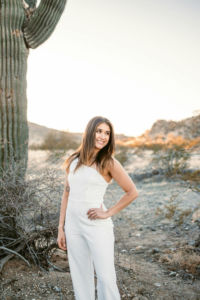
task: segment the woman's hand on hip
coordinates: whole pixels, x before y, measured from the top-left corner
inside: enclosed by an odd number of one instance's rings
[[[66,237],[64,231],[61,229],[59,229],[58,232],[58,236],[57,241],[59,248],[61,248],[63,250],[67,250],[66,239]]]
[[[103,206],[102,203],[100,208],[93,208],[89,209],[87,213],[88,217],[90,220],[101,219],[105,219],[109,217],[108,213],[106,213],[108,212],[103,210]]]

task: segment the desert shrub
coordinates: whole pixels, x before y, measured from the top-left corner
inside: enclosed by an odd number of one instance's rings
[[[116,150],[115,158],[123,165],[127,162],[128,156],[127,158],[128,147],[120,146],[118,146],[117,145]]]
[[[74,135],[63,131],[56,132],[52,130],[46,135],[42,144],[40,145],[34,145],[30,146],[30,149],[35,150],[49,150],[53,151],[56,150],[60,150],[77,149],[79,145],[79,144],[73,136]]]
[[[20,256],[29,266],[31,261],[37,266],[41,268],[46,268],[50,265],[50,257],[57,247],[56,241],[57,233],[57,228],[59,216],[59,203],[62,191],[62,186],[59,174],[60,169],[47,167],[39,169],[35,171],[34,161],[33,165],[28,167],[33,171],[27,173],[26,178],[15,180],[16,172],[20,172],[14,168],[10,168],[9,172],[4,172],[3,179],[0,179],[0,242],[0,272],[5,264],[13,255]],[[20,163],[18,167],[20,170]]]
[[[176,271],[182,270],[185,271],[182,275],[188,274],[188,273],[193,275],[200,276],[200,257],[199,252],[192,248],[188,246],[185,246],[180,248],[176,251],[177,250],[173,251],[168,250],[166,254],[162,255],[161,255],[159,260],[161,263],[165,263],[168,264],[171,270]]]
[[[187,218],[192,212],[191,208],[187,209],[181,209],[180,206],[179,206],[182,201],[182,199],[178,200],[176,198],[180,195],[178,194],[172,194],[170,198],[164,206],[164,208],[157,207],[156,211],[155,212],[156,215],[164,215],[165,218],[169,219],[176,218],[176,221],[177,225],[180,225],[184,223],[185,218]]]
[[[167,149],[160,154],[155,156],[155,152],[151,155],[153,156],[152,161],[153,164],[157,164],[165,173],[165,174],[170,176],[171,175],[182,174],[182,173],[188,166],[188,161],[191,157],[191,153],[186,151],[186,150],[179,147],[174,148],[176,149],[172,148]]]

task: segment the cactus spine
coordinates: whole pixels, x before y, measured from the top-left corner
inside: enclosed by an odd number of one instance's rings
[[[0,33],[0,58],[1,62],[0,69],[0,177],[2,177],[3,172],[16,166],[20,161],[23,166],[19,175],[21,177],[25,176],[28,156],[28,134],[27,111],[26,81],[27,65],[27,61],[29,53],[29,48],[36,48],[48,39],[54,30],[61,16],[67,0],[42,0],[37,9],[33,7],[37,2],[34,0],[0,0],[0,20],[1,24]],[[33,12],[29,14],[29,9]]]

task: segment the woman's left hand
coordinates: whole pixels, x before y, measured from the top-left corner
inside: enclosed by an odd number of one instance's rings
[[[93,208],[89,209],[87,213],[88,217],[89,219],[90,217],[90,220],[94,219],[94,220],[98,218],[101,219],[105,219],[109,217],[107,211],[105,211],[103,210],[103,206],[102,203],[100,208]]]

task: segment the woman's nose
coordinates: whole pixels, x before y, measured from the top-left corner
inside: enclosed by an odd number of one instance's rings
[[[100,137],[103,139],[105,139],[105,135],[106,137],[105,133],[101,133]]]

